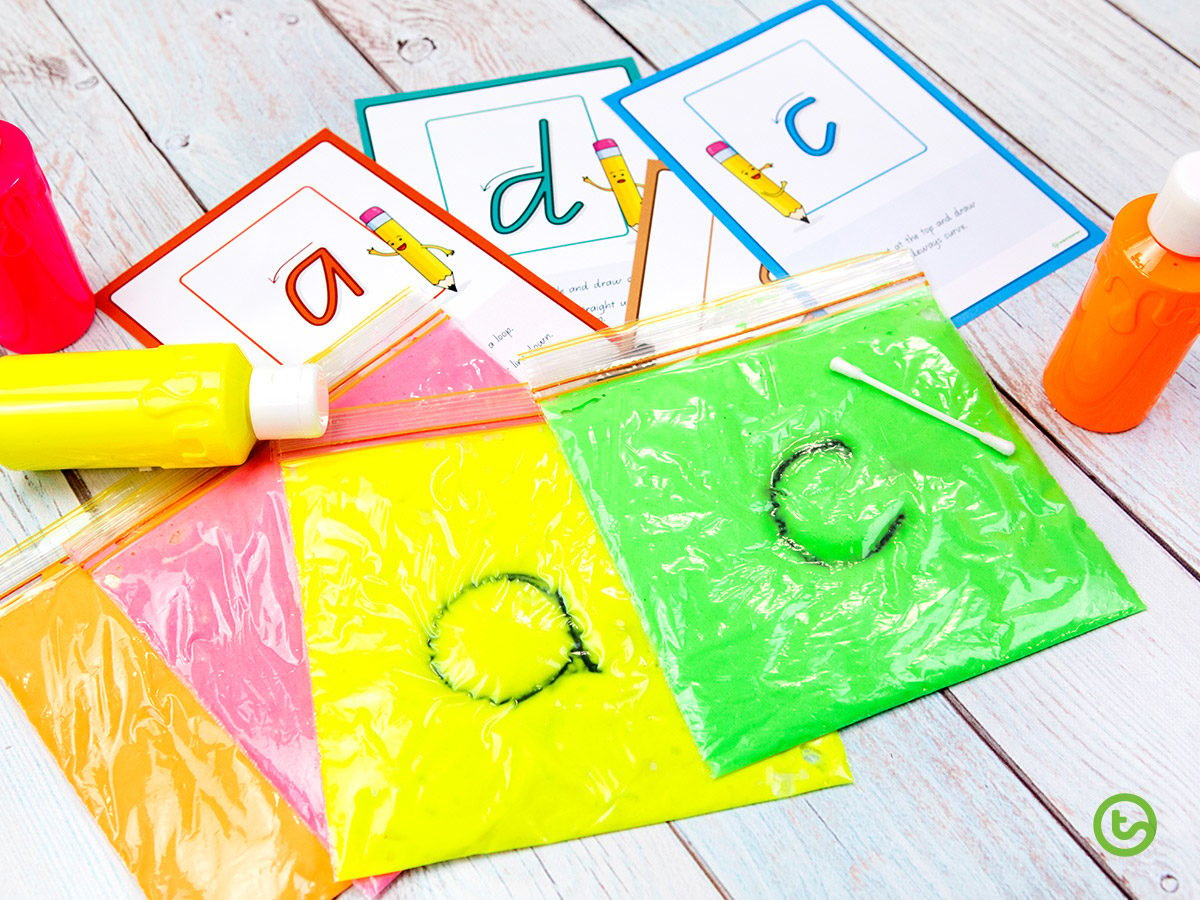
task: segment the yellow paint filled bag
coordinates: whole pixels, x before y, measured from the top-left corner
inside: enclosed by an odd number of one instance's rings
[[[851,781],[841,741],[831,734],[720,779],[711,776],[686,728],[638,618],[555,441],[525,389],[505,387],[349,410],[321,440],[286,444],[281,448],[284,480],[296,547],[331,843],[338,877],[358,877],[480,853],[549,843],[773,799]]]

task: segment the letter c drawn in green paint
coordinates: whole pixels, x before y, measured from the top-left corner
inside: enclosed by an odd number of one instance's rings
[[[880,552],[896,534],[905,519],[902,500],[895,496],[895,478],[871,476],[846,441],[836,437],[825,437],[805,443],[789,451],[776,466],[771,476],[769,491],[770,510],[780,541],[800,556],[804,562],[830,567],[857,564]]]

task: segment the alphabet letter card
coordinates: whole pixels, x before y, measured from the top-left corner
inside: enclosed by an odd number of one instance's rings
[[[866,28],[830,0],[814,0],[694,57],[613,93],[606,101],[777,278],[869,252],[909,248],[924,268],[945,311],[959,326],[1099,243],[1101,231]]]
[[[642,179],[650,153],[603,101],[604,96],[628,85],[639,76],[632,60],[626,59],[498,80],[359,100],[357,104],[364,147],[377,161],[406,180],[601,319],[615,325],[623,319],[642,200]]]
[[[628,321],[657,315],[685,307],[703,304],[772,280],[768,271],[696,197],[678,177],[657,160],[649,162],[636,254],[626,316]]]
[[[143,343],[233,342],[241,346],[253,363],[300,363],[323,350],[404,290],[437,302],[501,362],[515,369],[517,354],[543,344],[587,333],[603,324],[431,202],[328,131],[315,136],[97,294],[102,308]]]

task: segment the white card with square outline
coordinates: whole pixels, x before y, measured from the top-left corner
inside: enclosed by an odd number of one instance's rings
[[[358,100],[360,123],[367,152],[591,312],[613,325],[623,319],[636,238],[636,223],[640,210],[640,182],[650,155],[644,145],[602,99],[638,76],[631,60],[618,60],[506,79]],[[619,195],[609,173],[622,185]],[[607,141],[614,146],[597,148],[597,143]]]
[[[664,169],[657,174],[652,203],[642,213],[650,225],[643,238],[646,242],[638,300],[637,317],[644,318],[711,301],[761,284],[764,272],[760,263],[700,202],[674,173]]]
[[[866,253],[908,248],[923,266],[945,312],[960,325],[1097,244],[1104,236],[1093,223],[1013,156],[870,31],[831,0],[813,0],[712,49],[615,92],[606,101],[775,277],[795,273]]]
[[[604,179],[592,145],[598,138],[582,97],[577,95],[431,119],[425,125],[438,170],[439,184],[447,211],[464,221],[486,221],[507,252],[517,255],[558,248],[567,243],[586,243],[626,237],[630,231],[617,205],[595,195],[581,179],[583,174]],[[554,161],[542,196],[541,134],[546,134],[549,156]],[[508,134],[503,141],[489,139],[489,135]],[[480,141],[486,141],[487,152],[480,153]],[[497,227],[514,230],[504,235]],[[515,228],[524,216],[525,224]]]
[[[233,342],[255,363],[297,364],[321,352],[402,291],[439,304],[480,344],[491,348],[498,360],[516,369],[518,354],[535,346],[588,333],[592,327],[570,304],[399,180],[371,169],[372,163],[328,133],[316,137],[98,294],[100,304],[149,343]]]
[[[684,102],[718,134],[736,148],[755,147],[764,165],[773,160],[788,160],[787,170],[778,166],[772,176],[776,181],[789,180],[809,215],[922,155],[928,148],[900,119],[876,100],[809,41],[799,41],[684,97]],[[780,93],[758,89],[763,83],[790,85]]]

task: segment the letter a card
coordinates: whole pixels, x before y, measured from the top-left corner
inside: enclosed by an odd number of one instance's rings
[[[1101,231],[866,28],[830,0],[814,0],[703,53],[615,92],[606,101],[776,278],[869,252],[908,248],[925,269],[945,312],[960,325],[1098,244]]]
[[[387,169],[401,173],[410,183],[594,314],[614,325],[623,319],[642,200],[642,180],[650,153],[602,99],[639,77],[633,61],[626,59],[512,78],[358,100],[359,119],[365,150]]]
[[[515,368],[518,353],[547,342],[582,335],[603,324],[416,191],[329,132],[320,133],[97,294],[102,309],[146,345],[227,341],[240,345],[253,363],[296,364],[317,355],[402,291],[439,304],[500,361]]]

